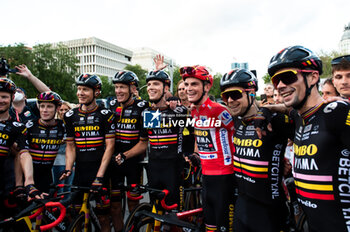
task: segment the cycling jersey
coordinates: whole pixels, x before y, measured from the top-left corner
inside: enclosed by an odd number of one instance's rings
[[[160,120],[161,124],[160,128],[149,128],[151,129],[144,128],[141,132],[141,139],[145,140],[148,136],[150,147],[149,159],[178,159],[180,154],[182,154],[183,132],[183,128],[177,122],[181,121],[186,122],[187,109],[183,106],[177,106],[174,111],[168,107],[164,109],[159,109],[160,115]],[[145,118],[145,114],[156,112],[150,108],[143,112],[143,119]],[[165,125],[162,123],[165,122]]]
[[[50,185],[53,182],[51,169],[58,152],[58,150],[63,141],[64,131],[64,126],[62,120],[56,120],[55,124],[51,126],[47,126],[42,124],[38,118],[37,120],[33,121],[29,121],[26,123],[27,133],[25,140],[20,142],[23,143],[28,144],[28,151],[32,157],[33,163],[34,181],[36,186],[39,190],[44,192],[48,192]]]
[[[110,107],[111,111],[115,114],[116,118],[116,133],[115,154],[116,154],[130,150],[133,147],[139,142],[140,134],[142,127],[142,112],[145,108],[149,107],[149,103],[143,100],[134,99],[131,104],[123,108],[122,108],[115,99],[110,102]],[[111,178],[112,189],[111,194],[111,201],[121,201],[120,183],[124,183],[126,178],[128,184],[140,183],[142,179],[142,173],[143,169],[139,162],[143,159],[144,155],[139,155],[126,160],[122,165],[116,165],[114,161],[111,162],[109,173]]]
[[[66,141],[74,141],[76,148],[76,162],[100,162],[103,156],[105,148],[105,139],[114,138],[115,136],[115,132],[114,115],[111,111],[106,109],[99,106],[96,106],[93,110],[89,111],[84,111],[79,108],[75,108],[69,111],[65,114],[64,121],[66,126],[66,130],[67,134]]]
[[[16,142],[18,145],[19,150],[23,150],[28,149],[28,148],[25,143],[21,143],[20,141],[25,141],[24,137],[25,138],[27,131],[26,127],[21,123],[15,121],[11,118],[8,120],[4,121],[0,121],[0,167],[3,168],[6,160],[8,158],[12,145]],[[5,178],[4,180],[5,175],[7,178],[8,174],[3,172],[4,171],[0,171],[0,196],[1,198],[2,191],[8,183],[6,182],[5,184]],[[3,200],[1,199],[0,199],[1,202]]]
[[[296,189],[298,200],[302,207],[307,217],[311,231],[350,231],[350,169],[350,104],[340,101],[327,104],[322,103],[299,115],[295,110],[290,113],[296,123],[296,129],[294,141],[294,149],[295,157],[294,168],[295,174],[294,174]]]
[[[225,107],[218,103],[213,102],[209,98],[197,109],[192,109],[192,116],[195,121],[195,136],[199,154],[200,156],[202,167],[202,171],[203,175],[218,175],[233,174],[233,160],[234,147],[231,141],[234,130],[234,125],[232,117]]]
[[[49,126],[43,125],[39,119],[34,121],[28,121],[26,124],[27,130],[28,130],[26,138],[26,142],[29,146],[29,152],[32,156],[33,164],[47,165],[51,168],[56,157],[57,156],[58,150],[63,141],[64,132],[64,128],[63,121],[57,119],[55,125]]]
[[[234,143],[236,151],[234,157],[234,169],[236,178],[238,185],[239,194],[245,195],[258,201],[265,204],[279,204],[284,203],[285,197],[282,185],[284,151],[287,143],[287,139],[293,137],[294,127],[288,117],[284,115],[275,113],[272,116],[271,122],[272,126],[272,132],[266,130],[267,134],[260,139],[257,134],[254,125],[255,115],[248,118],[242,119],[235,116],[235,128]],[[278,129],[283,127],[283,130]]]
[[[124,152],[130,149],[138,143],[140,134],[140,131],[142,127],[142,111],[148,107],[149,103],[143,100],[133,100],[133,103],[128,106],[124,108],[118,105],[117,100],[112,100],[110,103],[110,107],[111,111],[115,114],[116,118],[115,125],[116,123],[116,138],[115,153]]]

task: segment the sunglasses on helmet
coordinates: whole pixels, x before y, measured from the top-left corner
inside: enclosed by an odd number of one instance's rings
[[[243,92],[245,92],[253,90],[254,89],[243,89],[245,90],[237,89],[230,89],[232,90],[228,90],[221,93],[222,100],[225,102],[228,102],[229,97],[230,98],[235,101],[242,98],[243,96]]]
[[[271,80],[274,87],[277,88],[278,85],[281,80],[285,85],[289,85],[295,83],[298,79],[297,73],[306,73],[319,72],[315,70],[283,70],[285,71],[278,72],[271,77]]]
[[[189,66],[185,66],[185,67],[180,68],[180,75],[188,74],[189,75],[195,75],[196,73],[196,67]]]
[[[350,55],[346,55],[344,56],[337,57],[333,59],[332,58],[331,65],[336,65],[340,63],[344,60],[350,62]]]

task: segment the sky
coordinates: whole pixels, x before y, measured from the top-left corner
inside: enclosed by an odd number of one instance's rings
[[[323,51],[328,52],[337,49],[346,24],[350,23],[350,0],[336,0],[328,1],[312,0],[306,1],[260,0],[176,0],[172,1],[164,0],[69,0],[52,1],[48,0],[12,0],[2,2],[2,35],[0,39],[0,45],[23,43],[30,46],[40,43],[48,43],[89,37],[93,36],[122,47],[131,49],[142,47],[148,47],[158,51],[174,59],[178,65],[193,65],[198,64],[207,66],[214,72],[223,74],[229,71],[231,62],[249,62],[249,69],[256,69],[259,79],[267,73],[267,67],[271,57],[284,48],[293,45],[302,45],[317,53]]]

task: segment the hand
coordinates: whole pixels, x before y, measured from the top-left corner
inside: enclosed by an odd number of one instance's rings
[[[23,186],[16,186],[13,192],[13,196],[14,196],[17,202],[23,202],[27,200],[27,196],[25,187]]]
[[[28,197],[28,200],[35,199],[33,198],[38,199],[43,199],[43,194],[32,184],[30,184],[25,187]]]
[[[164,64],[164,56],[163,56],[159,54],[157,55],[155,55],[157,56],[153,59],[155,64],[155,71],[158,71],[163,69],[167,67],[167,64]]]
[[[272,114],[270,110],[264,107],[263,107],[259,110],[258,114],[254,120],[254,124],[257,134],[260,140],[263,136],[266,136],[266,129],[271,132],[272,130],[272,126],[270,122],[272,117]]]
[[[26,65],[23,64],[21,65],[14,67],[18,69],[19,70],[15,73],[17,74],[24,77],[28,79],[30,76],[34,76],[33,75],[29,69],[28,69]]]
[[[191,166],[196,167],[200,166],[200,158],[198,153],[196,152],[192,153],[194,154],[185,155],[185,160],[190,163]]]
[[[289,160],[290,159],[284,158],[283,163],[284,161],[284,168],[283,175],[286,176],[290,174],[292,170],[292,166]]]
[[[336,101],[345,101],[349,103],[350,103],[349,99],[340,97],[341,96],[331,96],[324,100],[325,103],[330,103]]]
[[[102,191],[103,177],[96,177],[91,186],[90,191],[94,193],[97,193]]]
[[[115,160],[118,164],[119,165],[123,164],[126,159],[126,157],[122,152],[118,154],[115,158]]]
[[[70,176],[72,173],[72,171],[70,170],[64,170],[62,173],[60,178],[59,179],[59,180],[63,180]]]

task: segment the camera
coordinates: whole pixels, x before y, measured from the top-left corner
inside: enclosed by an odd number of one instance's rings
[[[14,68],[16,69],[10,69],[10,68],[6,60],[7,59],[1,58],[0,63],[0,76],[5,76],[9,73],[14,73],[18,72],[18,69]]]

